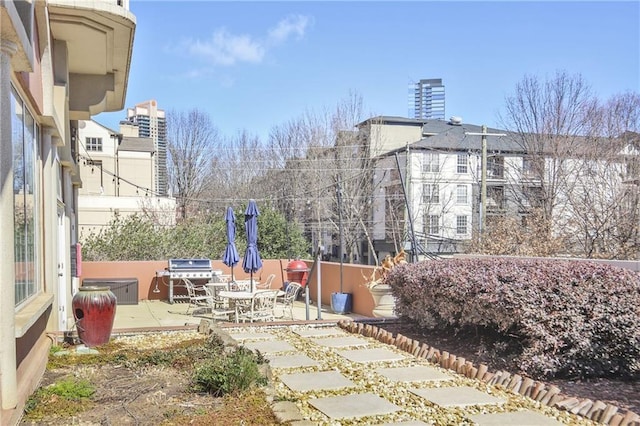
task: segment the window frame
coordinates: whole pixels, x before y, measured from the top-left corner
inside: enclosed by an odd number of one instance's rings
[[[15,293],[14,304],[17,309],[42,291],[41,274],[41,208],[40,183],[41,179],[40,170],[38,166],[40,155],[41,129],[29,107],[11,84],[10,96],[11,106],[10,110],[11,122],[11,141],[13,145],[14,201],[14,244],[15,268],[14,283]]]
[[[435,183],[423,183],[423,191],[422,195],[423,203],[424,204],[436,205],[440,203],[440,193],[439,184]],[[426,189],[429,188],[430,190]]]
[[[100,137],[94,137],[88,136],[86,137],[85,138],[85,148],[87,152],[103,152],[103,145],[102,138]]]
[[[440,215],[436,215],[428,214],[426,216],[426,233],[428,234],[435,235],[439,235],[441,231],[440,219]],[[435,221],[435,226],[434,223],[434,219]]]
[[[468,216],[464,215],[457,215],[456,218],[456,234],[459,235],[467,235],[468,233]],[[464,224],[460,223],[464,220]],[[460,230],[463,229],[462,231]]]
[[[458,154],[457,156],[456,171],[457,174],[468,174],[468,166],[467,155],[465,154]]]
[[[459,205],[468,205],[469,201],[468,188],[468,186],[463,184],[459,184],[457,185],[456,186],[456,204]],[[461,190],[464,190],[463,199],[461,196]]]
[[[423,152],[423,165],[422,169],[423,173],[440,173],[439,152]]]

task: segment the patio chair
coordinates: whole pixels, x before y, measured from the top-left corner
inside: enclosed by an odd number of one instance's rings
[[[284,318],[287,310],[288,310],[290,319],[293,320],[293,304],[297,297],[299,292],[302,287],[300,283],[294,282],[290,282],[287,286],[285,293],[280,303],[278,303],[278,307],[282,309],[282,314],[279,318]]]
[[[273,321],[275,317],[274,313],[278,291],[276,290],[262,290],[253,294],[250,303],[245,305],[239,304],[236,305],[236,322],[240,321],[244,322],[248,321],[252,322],[257,321]]]
[[[270,289],[272,283],[275,278],[275,274],[270,274],[264,283],[260,283],[256,285],[256,288],[259,289]]]
[[[212,319],[229,320],[232,314],[235,314],[235,310],[230,307],[227,300],[220,297],[214,292],[220,291],[220,287],[205,286],[205,290],[207,294],[210,298],[208,301],[210,310],[212,315]]]
[[[192,308],[194,308],[194,310],[191,314],[195,312],[197,308],[204,308],[209,309],[211,305],[211,301],[212,297],[207,292],[206,287],[195,286],[193,282],[187,278],[183,278],[187,291],[188,295],[189,305],[185,314],[189,314]]]
[[[250,287],[251,281],[249,280],[238,280],[230,283],[230,287],[231,291],[250,291]]]

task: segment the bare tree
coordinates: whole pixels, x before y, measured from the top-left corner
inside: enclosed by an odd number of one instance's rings
[[[211,162],[220,138],[218,130],[211,121],[208,115],[195,108],[187,112],[172,111],[167,114],[168,170],[170,188],[177,201],[180,217],[185,219],[199,208],[198,199],[203,193],[211,167]]]
[[[584,135],[589,133],[589,117],[593,115],[596,103],[590,88],[580,75],[570,75],[565,72],[557,72],[554,76],[543,81],[535,76],[527,75],[516,86],[515,94],[506,98],[506,114],[500,118],[505,128],[510,131],[525,153],[521,175],[515,179],[524,183],[522,188],[514,188],[522,192],[515,197],[523,200],[523,210],[533,206],[540,208],[543,221],[559,227],[566,214],[562,210],[566,205],[560,197],[561,192],[570,193],[576,181],[572,179],[581,163],[570,160],[584,142]],[[551,237],[551,228],[546,232]]]
[[[534,76],[527,76],[517,85],[515,94],[507,98],[506,114],[501,120],[521,146],[525,154],[518,175],[514,177],[515,198],[521,200],[520,212],[536,209],[540,214],[535,220],[538,225],[537,234],[542,233],[548,241],[562,242],[563,248],[554,243],[550,246],[563,253],[591,257],[625,257],[637,252],[638,236],[638,187],[635,179],[629,177],[629,165],[637,161],[639,151],[633,147],[636,139],[640,114],[638,93],[618,95],[603,103],[595,97],[580,75],[571,75],[558,71],[553,77],[543,81]],[[540,224],[547,224],[546,230],[541,229]]]
[[[628,93],[615,96],[597,108],[591,118],[591,134],[581,152],[582,169],[574,177],[577,185],[574,190],[565,197],[571,213],[566,231],[571,233],[573,251],[580,255],[588,257],[619,258],[628,258],[638,256],[638,235],[640,224],[640,206],[638,202],[638,173],[634,168],[639,156],[640,136],[637,132],[640,122],[640,95]]]
[[[331,128],[330,134],[335,142],[334,148],[335,168],[332,175],[336,187],[334,212],[342,213],[344,241],[340,242],[346,249],[346,254],[348,262],[354,262],[356,257],[363,260],[363,251],[362,242],[367,244],[371,260],[377,264],[371,229],[373,194],[375,189],[379,187],[382,181],[374,172],[376,159],[372,157],[371,153],[376,151],[376,147],[371,146],[371,140],[369,136],[371,123],[358,126],[365,120],[362,96],[352,91],[348,97],[339,103],[331,117]],[[335,225],[339,226],[340,215],[329,216]]]
[[[261,185],[278,183],[282,196],[282,208],[305,224],[307,236],[312,239],[314,247],[332,245],[340,248],[339,233],[339,212],[343,215],[343,244],[348,261],[353,261],[358,257],[362,259],[361,241],[369,241],[370,252],[373,252],[371,240],[368,236],[370,225],[370,205],[373,162],[370,158],[368,145],[356,127],[364,118],[362,97],[353,91],[333,109],[306,112],[298,118],[273,129],[268,140],[273,165],[284,165],[284,171],[278,178],[276,173],[272,174],[269,180]],[[338,204],[338,181],[341,199]]]

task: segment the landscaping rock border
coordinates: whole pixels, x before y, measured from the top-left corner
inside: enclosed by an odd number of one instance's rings
[[[563,394],[558,387],[505,371],[490,372],[485,364],[476,365],[466,359],[430,346],[417,340],[411,339],[399,333],[395,336],[391,333],[374,325],[350,320],[341,320],[336,324],[341,328],[352,333],[374,338],[380,342],[394,346],[399,349],[472,379],[477,379],[487,383],[532,399],[545,405],[569,412],[606,425],[615,426],[640,426],[640,415],[628,410],[621,412],[619,407],[599,401],[574,397]]]

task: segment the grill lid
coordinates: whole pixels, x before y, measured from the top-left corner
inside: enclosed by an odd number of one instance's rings
[[[168,262],[168,271],[211,271],[212,267],[211,260],[209,259],[170,259]]]

